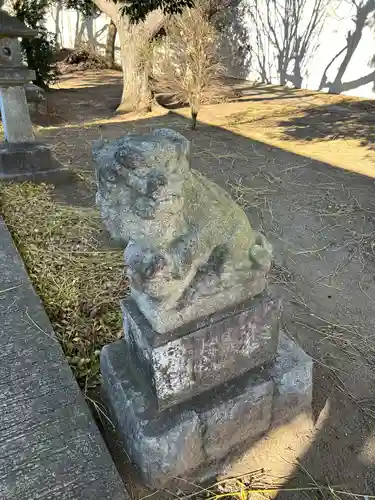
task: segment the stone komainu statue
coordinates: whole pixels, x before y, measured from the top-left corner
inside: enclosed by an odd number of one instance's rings
[[[204,317],[233,303],[241,302],[262,292],[265,287],[265,276],[270,268],[271,248],[263,236],[254,232],[245,213],[228,195],[225,191],[190,167],[190,142],[181,135],[169,129],[161,129],[144,136],[128,135],[112,142],[106,141],[98,143],[94,146],[93,158],[96,163],[98,184],[97,201],[106,225],[112,237],[126,243],[125,259],[131,284],[131,292],[140,309],[158,333],[165,333],[191,321]]]

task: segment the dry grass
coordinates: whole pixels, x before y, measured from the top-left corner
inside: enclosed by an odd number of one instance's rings
[[[375,498],[375,496],[350,492],[341,487],[319,484],[305,467],[298,462],[294,465],[301,471],[308,481],[304,487],[284,487],[276,482],[264,469],[260,469],[241,475],[220,480],[213,484],[206,486],[200,485],[181,478],[170,478],[178,480],[180,487],[178,494],[165,490],[157,490],[140,497],[139,500],[144,500],[154,498],[159,498],[159,493],[165,493],[180,500],[213,500],[228,499],[251,500],[268,500],[286,494],[291,494],[295,498],[305,498],[313,500],[317,499],[328,500],[344,500],[349,498],[366,500]],[[184,493],[187,489],[189,493]]]
[[[347,261],[340,262],[332,272],[316,281],[323,287],[342,292],[331,283],[338,283],[340,276],[353,258],[360,264],[365,277],[358,276],[358,287],[366,301],[374,303],[374,300],[366,290],[368,278],[367,273],[369,261],[374,261],[375,253],[375,231],[362,232],[356,218],[372,211],[362,206],[358,198],[354,197],[348,189],[338,183],[326,182],[322,185],[308,186],[309,192],[295,190],[300,185],[295,180],[288,183],[288,174],[293,174],[292,170],[281,172],[282,176],[275,178],[269,171],[265,176],[261,167],[255,177],[266,182],[257,183],[258,187],[245,186],[240,178],[227,184],[236,200],[245,210],[258,214],[262,230],[267,234],[273,233],[281,241],[283,240],[280,229],[281,224],[277,219],[277,212],[272,203],[273,194],[282,191],[291,201],[292,211],[303,213],[306,209],[306,197],[309,198],[309,215],[313,214],[321,220],[322,227],[315,235],[316,241],[312,240],[309,248],[296,248],[289,242],[285,242],[286,255],[285,262],[295,263],[294,259],[305,257],[325,261],[325,252],[332,244],[321,239],[327,230],[339,229],[342,239],[341,246],[351,249]],[[336,321],[318,314],[311,306],[309,299],[304,293],[298,278],[287,264],[274,263],[270,275],[270,283],[281,288],[293,309],[284,319],[284,328],[289,335],[293,337],[290,329],[304,329],[313,335],[316,352],[323,352],[315,360],[318,364],[329,370],[329,376],[333,385],[362,412],[371,427],[375,418],[375,405],[373,400],[360,398],[348,388],[348,374],[340,366],[349,364],[356,371],[361,371],[365,367],[372,370],[375,365],[375,337],[365,326],[355,322],[344,324],[340,319]]]
[[[122,251],[105,248],[101,240],[102,228],[99,214],[95,209],[72,207],[56,203],[53,199],[52,188],[45,185],[21,184],[4,184],[0,185],[0,209],[22,256],[36,290],[44,303],[45,308],[71,367],[81,386],[87,388],[97,383],[99,374],[99,354],[102,346],[118,338],[122,327],[122,317],[118,302],[120,297],[126,294],[127,284],[124,274]]]
[[[227,186],[230,190],[236,202],[244,208],[245,210],[250,209],[258,209],[267,206],[267,201],[268,197],[271,197],[273,193],[276,193],[276,190],[268,188],[261,189],[257,189],[253,187],[249,186],[245,186],[242,181],[242,180],[238,179],[233,182],[226,182]]]
[[[110,69],[110,66],[106,60],[105,57],[93,50],[88,43],[83,43],[80,48],[70,52],[65,59],[57,64],[59,72],[63,75],[79,71],[92,70],[97,70]]]
[[[364,144],[367,135],[371,140],[372,132],[369,124],[361,138],[361,123],[354,118],[345,125],[337,116],[339,133],[335,134],[335,125],[326,137],[320,137],[323,133],[320,129],[329,126],[324,123],[325,118],[324,111],[331,106],[341,106],[349,110],[353,101],[361,105],[363,99],[353,99],[347,96],[301,91],[291,91],[289,96],[279,95],[279,90],[272,87],[263,87],[257,95],[256,86],[250,94],[250,103],[245,95],[243,101],[218,104],[214,106],[203,107],[200,112],[199,118],[202,123],[218,126],[245,137],[266,143],[279,148],[341,168],[351,171],[374,177],[374,150]],[[293,121],[306,120],[305,129],[310,131],[313,138],[315,129],[316,137],[312,140],[306,140],[303,136],[304,127],[300,124],[301,136],[297,138],[297,133],[293,134]],[[315,118],[310,118],[311,110],[317,109]],[[182,109],[177,112],[186,117],[186,110]],[[365,121],[364,112],[361,119]],[[359,132],[355,133],[358,128]]]

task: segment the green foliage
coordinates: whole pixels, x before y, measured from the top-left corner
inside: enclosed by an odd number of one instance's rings
[[[190,8],[194,6],[194,0],[129,0],[131,1],[118,0],[118,3],[124,4],[122,10],[125,15],[129,16],[130,20],[133,22],[143,21],[149,12],[160,9],[166,14],[181,14],[185,8]]]
[[[57,49],[54,35],[44,30],[39,30],[39,33],[37,37],[33,39],[24,39],[21,43],[21,47],[24,53],[29,68],[35,70],[36,76],[34,83],[42,88],[47,89],[51,83],[54,83],[57,79],[57,70],[54,64],[54,55]]]
[[[28,68],[35,70],[36,76],[35,83],[43,88],[46,88],[57,79],[57,72],[54,63],[54,55],[57,49],[54,35],[46,30],[44,23],[48,8],[53,0],[13,0],[12,7],[14,15],[27,26],[38,31],[37,37],[29,39],[22,39],[21,46]]]
[[[122,5],[122,13],[130,18],[131,22],[135,23],[144,20],[149,13],[160,8],[165,14],[181,14],[185,8],[190,8],[194,6],[194,0],[113,0],[113,2]],[[65,0],[64,5],[69,8],[75,9],[81,12],[85,15],[92,15],[96,8],[95,5],[95,0]]]
[[[99,12],[96,6],[93,2],[92,0],[65,0],[62,2],[64,6],[65,7],[69,9],[74,9],[81,13],[84,17],[87,17],[95,15]]]

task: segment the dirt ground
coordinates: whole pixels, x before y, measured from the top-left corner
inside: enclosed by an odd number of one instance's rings
[[[93,141],[102,138],[114,138],[131,131],[145,132],[154,127],[170,127],[186,135],[193,143],[195,167],[230,191],[246,210],[254,227],[260,228],[274,245],[275,263],[271,277],[271,287],[284,298],[284,328],[315,358],[313,423],[303,416],[259,442],[230,472],[245,472],[259,466],[265,468],[265,481],[273,484],[282,483],[283,489],[327,485],[364,495],[375,495],[375,202],[374,101],[370,101],[262,86],[241,85],[243,95],[237,101],[203,107],[199,117],[201,122],[196,132],[190,132],[186,109],[170,112],[158,110],[145,116],[128,115],[118,118],[113,113],[121,93],[121,74],[114,72],[86,72],[63,79],[49,95],[49,117],[35,117],[38,136],[50,145],[63,163],[84,172],[92,172],[91,147]],[[324,490],[317,492],[279,492],[276,498],[349,498],[344,494],[334,496]],[[137,493],[134,484],[128,488]]]

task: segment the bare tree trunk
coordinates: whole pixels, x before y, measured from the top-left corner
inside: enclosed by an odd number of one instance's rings
[[[115,42],[117,33],[117,29],[115,24],[111,19],[111,21],[108,27],[106,42],[105,54],[105,58],[109,68],[114,68],[115,64]]]
[[[61,31],[60,26],[60,14],[62,11],[62,7],[61,0],[58,0],[56,4],[55,25],[55,34],[56,32],[55,38],[56,42],[62,49],[63,45],[63,40]]]
[[[191,124],[191,130],[196,130],[197,120],[198,112],[193,110],[191,112],[192,123]]]
[[[116,26],[120,44],[120,51],[121,63],[123,71],[123,89],[121,102],[117,109],[120,113],[132,111],[147,111],[151,109],[152,95],[149,82],[150,58],[149,46],[152,39],[159,31],[165,22],[165,16],[159,11],[150,12],[145,21],[137,24],[130,24],[128,17],[121,15],[121,4],[117,4],[112,0],[93,0],[96,6],[103,12],[108,15]]]
[[[141,25],[129,26],[127,20],[120,19],[117,25],[120,43],[121,64],[123,71],[123,90],[121,102],[117,109],[117,112],[124,113],[137,110],[142,112],[150,110],[152,100],[151,91],[148,80],[147,61],[144,53],[147,49],[144,44],[147,42]]]
[[[75,36],[74,47],[75,49],[79,48],[82,42],[82,38],[84,31],[84,20],[83,18],[81,22],[81,15],[78,11],[76,12],[77,18],[76,17]]]
[[[151,111],[152,95],[149,76],[152,63],[152,56],[150,44],[155,35],[159,32],[165,22],[165,16],[159,11],[155,11],[150,13],[145,21],[136,25],[132,24],[124,17],[119,17],[116,24],[119,36],[120,44],[121,60],[123,71],[124,84],[122,97],[120,105],[117,109],[118,112],[139,111]]]
[[[94,24],[93,26],[94,19],[92,15],[91,17],[87,18],[86,18],[84,23],[87,33],[87,38],[88,44],[93,53],[96,51],[96,41],[94,33]]]

